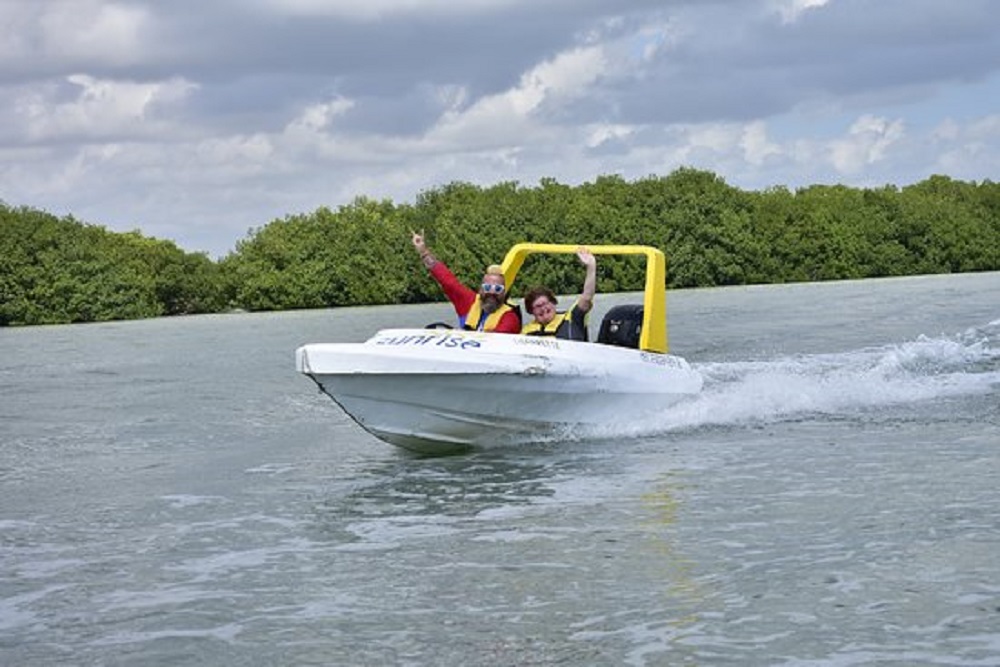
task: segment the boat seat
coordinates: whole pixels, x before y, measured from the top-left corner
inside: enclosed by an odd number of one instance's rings
[[[626,304],[612,307],[605,315],[601,323],[597,343],[602,344],[638,349],[643,322],[644,308],[642,304]]]

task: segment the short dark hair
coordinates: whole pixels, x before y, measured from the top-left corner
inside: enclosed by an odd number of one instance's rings
[[[544,296],[554,305],[558,303],[554,294],[549,288],[542,286],[533,286],[525,292],[523,304],[525,308],[528,312],[531,312],[534,301],[538,299],[539,297]]]

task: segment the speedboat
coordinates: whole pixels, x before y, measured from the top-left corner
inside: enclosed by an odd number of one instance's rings
[[[642,304],[615,306],[604,315],[596,342],[569,341],[548,337],[501,334],[439,328],[383,329],[363,343],[307,344],[296,349],[296,370],[308,376],[360,426],[384,442],[420,453],[436,454],[462,450],[578,437],[590,427],[630,422],[663,412],[673,404],[702,391],[702,377],[682,358],[668,353],[665,296],[665,258],[660,250],[646,246],[588,245],[594,255],[644,255],[646,260],[646,283]],[[512,246],[501,266],[510,289],[526,257],[534,253],[576,253],[578,245],[523,243]]]

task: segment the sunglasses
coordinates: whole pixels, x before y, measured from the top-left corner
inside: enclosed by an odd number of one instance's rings
[[[505,290],[505,286],[501,284],[483,283],[481,286],[483,292],[488,294],[491,293],[502,294]]]

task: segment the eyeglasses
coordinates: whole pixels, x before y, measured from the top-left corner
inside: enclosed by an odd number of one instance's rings
[[[505,286],[501,284],[483,283],[481,287],[483,292],[488,294],[492,292],[492,293],[501,294],[505,291]]]

